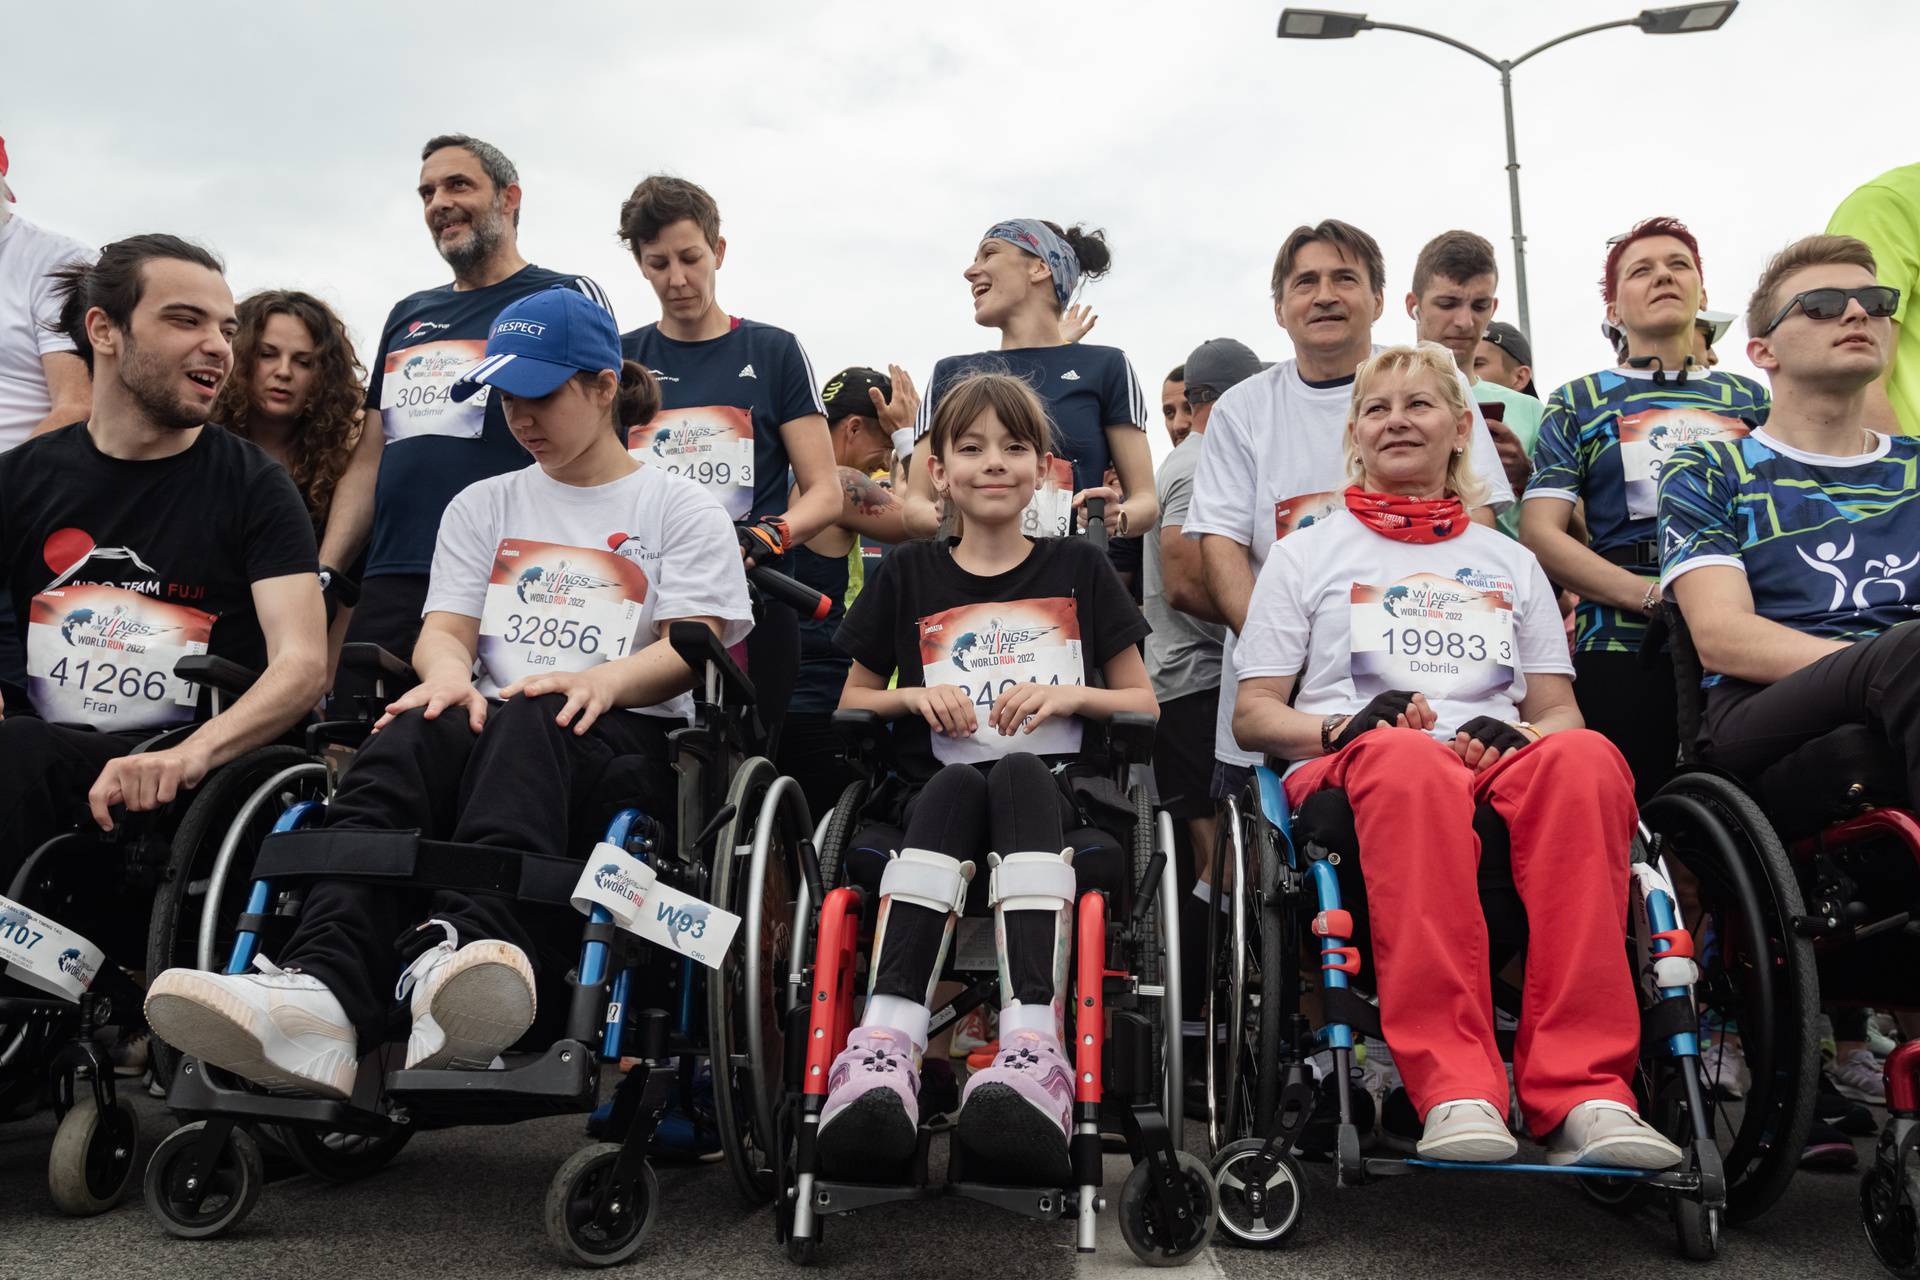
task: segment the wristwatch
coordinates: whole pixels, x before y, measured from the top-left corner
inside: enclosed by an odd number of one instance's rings
[[[1545,735],[1535,725],[1526,721],[1511,722],[1514,728],[1530,738],[1534,742],[1538,742]]]
[[[1322,722],[1320,732],[1320,739],[1323,754],[1331,754],[1333,749],[1332,744],[1333,730],[1350,717],[1343,713],[1335,713],[1325,717]]]

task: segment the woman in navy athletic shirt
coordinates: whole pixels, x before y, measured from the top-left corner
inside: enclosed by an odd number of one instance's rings
[[[1045,402],[1056,440],[1055,473],[1043,478],[1023,530],[1033,536],[1068,533],[1071,509],[1090,497],[1108,498],[1106,519],[1110,533],[1120,538],[1150,530],[1157,517],[1145,401],[1127,356],[1118,348],[1065,341],[1061,319],[1081,280],[1103,277],[1112,259],[1102,232],[1025,218],[1000,221],[985,233],[964,276],[972,292],[975,324],[1001,331],[999,350],[944,357],[935,366],[915,429],[909,480],[911,496],[931,501],[934,493],[926,462],[930,454],[929,428],[942,397],[961,377],[976,371],[1009,372],[1025,381]],[[1103,484],[1109,466],[1118,474],[1120,492]],[[906,457],[910,442],[896,438],[896,449]]]
[[[714,280],[727,252],[716,203],[704,189],[683,179],[654,174],[641,181],[621,208],[619,231],[659,300],[661,319],[622,336],[622,355],[649,368],[661,386],[661,409],[650,421],[629,431],[628,448],[641,462],[664,467],[706,486],[735,522],[748,563],[772,562],[836,522],[843,508],[830,433],[809,360],[794,335],[775,326],[731,316],[717,303]],[[796,678],[800,649],[798,616],[787,605],[765,602],[745,651],[766,728],[776,736]]]

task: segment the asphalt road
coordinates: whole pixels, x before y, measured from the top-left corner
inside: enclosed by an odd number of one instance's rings
[[[562,1160],[584,1143],[579,1118],[422,1134],[380,1174],[346,1187],[294,1175],[271,1183],[249,1219],[228,1238],[199,1244],[167,1237],[134,1193],[117,1211],[82,1221],[58,1215],[45,1190],[45,1164],[54,1124],[44,1116],[0,1127],[0,1280],[237,1278],[331,1276],[512,1278],[580,1274],[550,1251],[540,1223],[547,1182]],[[1624,1220],[1592,1205],[1564,1178],[1490,1174],[1424,1174],[1336,1192],[1326,1166],[1311,1166],[1305,1221],[1282,1250],[1255,1253],[1218,1242],[1191,1265],[1188,1275],[1303,1280],[1401,1277],[1651,1277],[1680,1271],[1748,1280],[1881,1276],[1858,1224],[1858,1174],[1802,1174],[1782,1204],[1759,1223],[1728,1231],[1719,1261],[1710,1267],[1679,1261],[1667,1218],[1649,1211]],[[1100,1254],[1076,1256],[1067,1225],[1031,1223],[978,1205],[948,1201],[888,1207],[828,1221],[816,1269],[825,1274],[888,1280],[911,1276],[980,1280],[1061,1280],[1139,1271],[1110,1213],[1103,1215]],[[661,1168],[662,1203],[651,1241],[626,1272],[657,1280],[790,1276],[796,1271],[775,1243],[767,1211],[743,1208],[724,1169],[716,1164]],[[159,1102],[138,1099],[148,1150],[172,1127]],[[1106,1194],[1115,1199],[1127,1164],[1111,1156]],[[1199,1149],[1200,1130],[1189,1125],[1189,1148]],[[1856,1143],[1864,1164],[1871,1144]]]

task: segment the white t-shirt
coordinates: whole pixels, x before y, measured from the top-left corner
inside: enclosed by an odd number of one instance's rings
[[[75,351],[74,343],[52,329],[60,310],[48,273],[73,261],[94,262],[98,253],[74,239],[42,229],[15,213],[0,229],[0,451],[22,443],[53,407],[41,359],[44,354]]]
[[[1357,712],[1378,694],[1393,689],[1424,693],[1437,715],[1433,737],[1449,742],[1461,725],[1480,715],[1516,721],[1530,673],[1574,674],[1555,594],[1532,552],[1495,530],[1473,523],[1460,536],[1435,544],[1408,543],[1376,534],[1343,509],[1275,544],[1257,579],[1235,660],[1239,679],[1301,675],[1293,707],[1316,716]]]
[[[1189,537],[1218,534],[1245,545],[1255,570],[1264,564],[1277,538],[1309,526],[1342,505],[1341,494],[1348,485],[1344,462],[1344,431],[1353,390],[1350,378],[1331,388],[1310,386],[1298,373],[1296,360],[1287,360],[1238,383],[1218,400],[1209,420],[1183,534]],[[1245,766],[1258,763],[1258,757],[1239,749],[1231,733],[1236,682],[1236,640],[1229,629],[1223,652],[1223,676],[1216,727],[1216,759]],[[1471,444],[1473,467],[1488,486],[1490,503],[1498,512],[1513,504],[1513,494],[1480,411],[1468,393],[1473,412]]]
[[[449,612],[481,620],[476,686],[488,698],[523,675],[579,670],[630,655],[664,636],[669,620],[715,616],[724,622],[723,644],[735,645],[751,630],[751,609],[735,529],[708,489],[650,465],[605,485],[586,488],[562,484],[535,466],[472,483],[457,496],[442,516],[423,613]],[[685,720],[693,711],[690,694],[681,694],[665,702],[632,711]]]

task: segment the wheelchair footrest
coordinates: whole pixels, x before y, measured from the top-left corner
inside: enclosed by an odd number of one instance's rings
[[[515,1122],[529,1117],[591,1110],[595,1101],[597,1075],[595,1053],[578,1041],[562,1040],[536,1059],[504,1070],[402,1070],[388,1074],[387,1094],[427,1123],[497,1124]]]
[[[816,1213],[844,1213],[904,1201],[937,1199],[948,1193],[945,1185],[871,1184],[818,1180],[813,1185],[813,1208]]]
[[[1499,1172],[1597,1177],[1633,1180],[1676,1191],[1693,1191],[1698,1189],[1700,1180],[1697,1174],[1684,1169],[1656,1171],[1597,1165],[1559,1165],[1528,1161],[1481,1162],[1431,1160],[1412,1158],[1367,1158],[1364,1163],[1368,1176],[1391,1176],[1423,1169],[1477,1172]]]
[[[395,1122],[386,1115],[356,1108],[344,1101],[307,1096],[269,1095],[218,1081],[202,1061],[188,1057],[181,1062],[165,1102],[170,1110],[196,1118],[216,1116],[235,1120],[295,1125],[335,1132],[379,1136],[392,1131]]]

